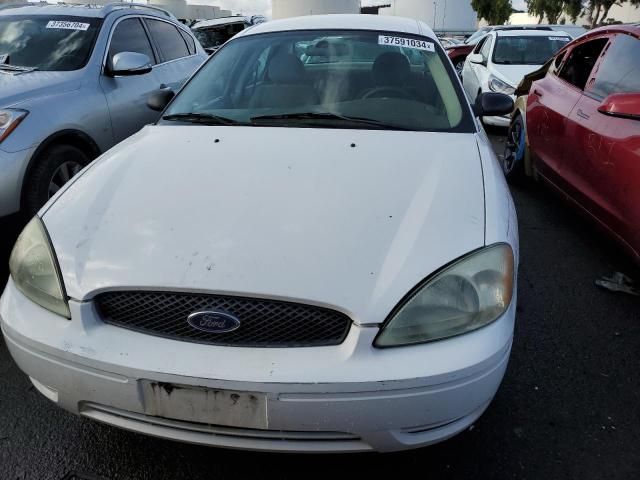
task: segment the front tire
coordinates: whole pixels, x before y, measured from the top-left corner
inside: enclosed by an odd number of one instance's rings
[[[65,184],[91,161],[84,152],[72,145],[53,145],[40,154],[26,182],[24,198],[26,211],[30,216],[35,215],[40,208]]]
[[[457,59],[454,64],[455,69],[458,76],[462,79],[463,72],[465,61],[465,59]]]
[[[501,165],[505,176],[509,182],[520,180],[525,177],[525,167],[524,163],[525,159],[526,141],[524,120],[520,114],[511,123],[508,130],[504,153],[501,161]]]

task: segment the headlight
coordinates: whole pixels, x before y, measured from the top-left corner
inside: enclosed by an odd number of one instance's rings
[[[483,249],[467,256],[453,264],[426,281],[400,306],[381,331],[375,341],[376,347],[389,347],[422,343],[443,339],[474,331],[491,323],[504,314],[511,304],[514,285],[514,256],[511,247],[505,244],[498,244]]]
[[[515,88],[499,79],[493,76],[491,76],[489,80],[489,87],[493,92],[506,94],[507,95],[513,95],[515,92]]]
[[[0,142],[2,142],[20,123],[27,115],[29,113],[25,110],[13,109],[0,109]]]
[[[16,287],[27,297],[34,302],[51,311],[68,318],[71,317],[60,273],[55,256],[43,223],[38,217],[34,217],[25,228],[18,238],[11,254],[10,261],[10,272]]]

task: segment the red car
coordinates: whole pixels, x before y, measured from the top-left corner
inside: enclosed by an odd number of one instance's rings
[[[560,191],[609,232],[640,262],[640,24],[631,26],[614,26],[597,29],[572,42],[555,56],[545,76],[532,84],[527,101],[526,126],[533,170],[542,178]]]

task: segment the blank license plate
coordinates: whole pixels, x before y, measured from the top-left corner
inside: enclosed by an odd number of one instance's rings
[[[141,381],[144,397],[145,413],[154,416],[197,423],[253,429],[268,429],[267,412],[267,400],[265,394],[212,389],[146,381]]]

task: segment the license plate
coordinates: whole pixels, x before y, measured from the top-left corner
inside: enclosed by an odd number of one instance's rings
[[[244,428],[259,429],[268,429],[267,412],[267,400],[265,394],[249,392],[240,392],[179,385],[148,381],[142,381],[142,387],[146,414],[163,418],[215,425]]]

